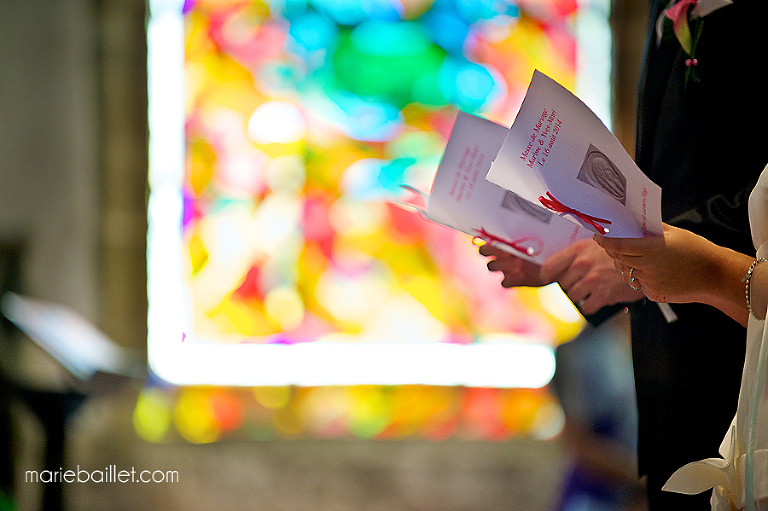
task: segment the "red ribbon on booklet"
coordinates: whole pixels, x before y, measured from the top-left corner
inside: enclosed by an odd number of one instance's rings
[[[552,196],[552,195],[549,191],[545,193],[548,197],[540,196],[539,200],[543,206],[552,211],[563,214],[570,214],[575,216],[596,229],[601,234],[605,235],[610,230],[599,224],[611,224],[610,220],[600,218],[585,214],[579,211],[569,207],[563,204]]]
[[[478,237],[486,241],[496,242],[501,243],[529,256],[535,256],[541,253],[542,249],[540,240],[533,237],[525,237],[514,241],[510,241],[489,233],[483,228],[479,230],[475,229],[478,234],[476,238]],[[525,246],[523,243],[529,241],[535,242],[539,247],[535,248],[531,246]]]

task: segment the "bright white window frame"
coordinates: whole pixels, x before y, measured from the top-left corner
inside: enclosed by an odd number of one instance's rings
[[[555,370],[554,350],[547,341],[537,342],[500,333],[504,340],[464,345],[436,343],[413,345],[394,344],[306,343],[292,345],[270,344],[221,344],[200,339],[185,339],[184,327],[189,321],[182,279],[181,188],[184,172],[185,149],[184,130],[184,22],[181,10],[183,0],[151,0],[148,27],[149,158],[148,247],[148,358],[152,372],[167,382],[182,385],[208,384],[234,386],[287,385],[307,386],[369,384],[394,385],[403,384],[450,385],[508,388],[541,388],[549,382]],[[576,25],[579,53],[576,93],[610,126],[610,79],[611,37],[608,22],[609,0],[589,0]]]

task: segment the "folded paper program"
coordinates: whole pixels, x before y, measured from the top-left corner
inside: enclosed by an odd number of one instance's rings
[[[422,197],[425,207],[409,204],[427,219],[463,232],[475,238],[480,238],[522,258],[541,264],[550,256],[574,242],[592,236],[591,231],[555,214],[541,206],[487,181],[486,175],[509,131],[506,127],[485,119],[462,112],[458,113],[442,159],[439,165],[429,195],[408,185],[402,186]]]
[[[594,232],[613,237],[642,237],[649,234],[661,234],[661,189],[643,174],[617,139],[591,110],[573,94],[546,75],[536,71],[517,116],[487,174],[487,180],[515,193],[528,201],[540,201],[543,205]]]

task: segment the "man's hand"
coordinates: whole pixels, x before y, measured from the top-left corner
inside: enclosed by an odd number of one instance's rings
[[[643,292],[634,290],[628,285],[624,276],[615,266],[612,258],[592,239],[585,239],[575,243],[553,255],[541,267],[497,248],[490,244],[483,245],[479,250],[482,255],[495,258],[486,264],[489,270],[501,272],[504,276],[501,285],[506,288],[522,286],[538,287],[557,282],[569,297],[584,314],[593,314],[604,307],[618,303],[633,302],[645,297]]]
[[[545,282],[557,281],[568,296],[584,314],[594,314],[603,307],[620,303],[637,301],[645,296],[641,291],[635,291],[628,285],[621,272],[615,267],[613,259],[592,239],[585,239],[572,244],[549,258],[541,268],[540,279]]]
[[[544,282],[541,278],[541,266],[515,256],[507,252],[496,247],[491,243],[487,243],[480,247],[479,251],[481,255],[494,258],[486,264],[490,272],[502,272],[503,278],[501,285],[506,288],[509,288],[522,286],[527,287],[537,287],[545,285],[551,282]]]

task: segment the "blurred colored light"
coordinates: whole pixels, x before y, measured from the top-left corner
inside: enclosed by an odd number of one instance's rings
[[[373,19],[388,20],[399,20],[403,18],[405,9],[400,0],[361,0],[362,8],[369,18]]]
[[[403,130],[403,115],[396,107],[385,103],[362,99],[354,95],[342,93],[331,93],[329,97],[333,101],[335,108],[328,111],[328,119],[335,123],[340,130],[351,139],[370,142],[379,142],[391,140]]]
[[[293,196],[286,194],[271,194],[264,199],[253,214],[248,233],[244,233],[244,240],[263,253],[277,258],[281,253],[285,254],[285,250],[292,247],[291,240],[297,241],[301,234],[300,230],[302,205],[300,200]]]
[[[396,292],[382,303],[378,304],[377,313],[367,325],[366,332],[377,342],[424,344],[440,342],[446,337],[447,327],[430,313],[424,305],[407,292]]]
[[[241,198],[246,199],[262,192],[264,185],[264,168],[269,160],[268,156],[262,151],[255,148],[249,148],[235,151],[221,159],[218,164],[217,180],[222,188],[222,194],[232,198]]]
[[[348,435],[349,431],[346,424],[351,404],[349,392],[347,387],[331,386],[306,389],[306,393],[297,404],[297,412],[315,435],[323,437]]]
[[[562,432],[565,425],[565,414],[561,406],[553,400],[549,400],[541,405],[536,411],[531,428],[532,436],[540,440],[550,440],[554,438]]]
[[[181,393],[174,406],[173,417],[176,428],[185,439],[193,443],[208,443],[217,440],[219,433],[219,428],[216,422],[213,410],[204,391],[193,389],[184,389]]]
[[[171,414],[169,401],[165,393],[161,390],[154,388],[145,388],[140,392],[133,414],[133,424],[136,431],[143,439],[152,442],[160,442],[165,438],[170,428],[171,422]]]
[[[222,433],[238,430],[243,425],[243,406],[238,394],[230,392],[225,389],[219,389],[215,392],[212,392],[208,398],[209,404],[213,417]]]
[[[466,39],[470,32],[469,24],[456,14],[454,10],[444,8],[442,9],[437,8],[429,11],[425,16],[424,21],[424,25],[427,29],[433,41],[447,51],[456,54],[461,54],[463,50]]]
[[[329,268],[320,277],[317,284],[316,295],[318,301],[334,318],[345,323],[360,325],[366,323],[379,312],[379,300],[389,294],[384,279],[370,271],[364,271],[349,273],[337,269]]]
[[[462,109],[472,112],[477,111],[503,99],[507,91],[503,80],[499,79],[498,73],[488,66],[460,59],[446,59],[440,70],[439,77],[440,91],[452,102]]]
[[[264,302],[266,313],[279,327],[283,331],[289,332],[297,328],[304,318],[304,305],[302,300],[295,288],[287,287],[272,288],[266,295]]]
[[[341,180],[342,190],[353,199],[364,201],[382,201],[399,195],[401,191],[401,185],[405,183],[404,174],[409,165],[413,163],[412,157],[390,161],[374,159],[366,159],[360,160],[350,165],[344,173]]]
[[[519,12],[518,7],[513,3],[507,0],[456,0],[456,6],[457,10],[467,21],[472,22],[491,19],[499,15],[517,16]]]
[[[367,15],[363,9],[359,0],[310,0],[310,3],[320,12],[330,17],[339,25],[352,25],[360,22],[365,19]]]
[[[304,13],[307,9],[308,4],[307,0],[265,0],[265,3],[269,6],[271,17],[278,18],[283,18],[292,19]]]
[[[329,220],[334,229],[338,232],[342,232],[350,236],[369,235],[376,233],[381,229],[386,221],[386,209],[383,204],[375,203],[365,203],[350,199],[349,197],[342,197],[334,202],[329,211]]]
[[[273,423],[278,433],[285,437],[294,437],[301,434],[305,431],[305,425],[301,418],[292,407],[287,407],[276,410],[273,414],[272,419]]]
[[[409,56],[422,54],[430,48],[431,44],[426,32],[420,24],[413,22],[402,22],[398,23],[372,20],[361,23],[352,30],[350,39],[354,49],[362,54],[380,57],[392,57]]]
[[[314,12],[307,12],[302,16],[298,17],[291,22],[289,29],[289,33],[297,45],[307,52],[313,52],[333,47],[337,32],[337,26],[326,18]]]
[[[353,435],[364,438],[372,438],[377,436],[390,424],[389,403],[381,387],[371,386],[360,386],[349,389],[351,407],[349,411],[348,426],[349,430]]]
[[[272,410],[280,409],[286,407],[290,402],[292,394],[291,388],[287,386],[274,386],[270,387],[253,387],[252,392],[257,402],[266,408]]]
[[[304,136],[306,130],[305,122],[301,113],[295,106],[287,102],[276,100],[271,100],[262,104],[253,112],[248,121],[247,132],[251,140],[258,144],[269,144],[274,143],[289,144],[300,141]]]
[[[267,166],[266,171],[266,176],[267,184],[271,191],[281,193],[296,193],[300,192],[306,181],[304,162],[302,158],[296,154],[274,157]]]

